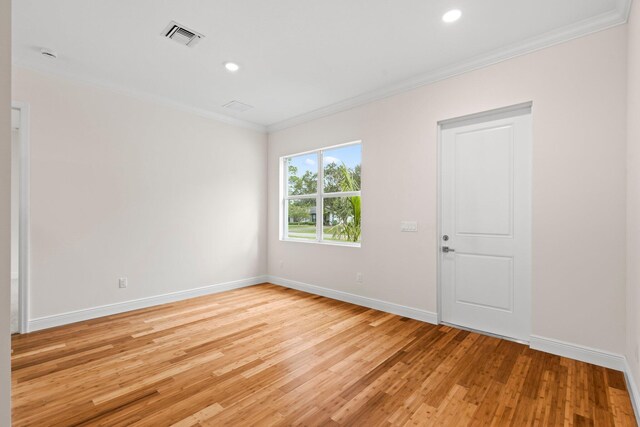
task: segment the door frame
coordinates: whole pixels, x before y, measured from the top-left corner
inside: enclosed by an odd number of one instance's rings
[[[442,148],[442,136],[443,130],[456,127],[527,114],[533,115],[533,101],[523,102],[509,106],[439,121],[437,123],[437,165],[436,169],[437,177],[437,201],[436,205],[437,215],[437,235],[435,241],[435,246],[437,257],[436,276],[437,286],[436,290],[437,296],[437,324],[448,324],[442,320],[443,293],[442,290],[443,286],[442,281],[442,258],[441,245],[443,211],[442,174],[443,169]],[[472,331],[491,336],[497,336],[486,331],[476,330]],[[530,310],[529,329],[529,335],[531,335],[532,315],[532,310]],[[515,340],[509,337],[498,336],[496,337],[513,341]],[[533,160],[531,157],[531,174],[533,170]],[[531,292],[533,289],[533,282],[531,282]],[[531,235],[531,244],[533,239],[533,235]],[[460,326],[456,325],[454,326],[460,329]],[[528,197],[532,197],[531,193]]]
[[[19,131],[20,139],[20,178],[19,207],[19,333],[23,334],[29,332],[29,315],[30,261],[30,151],[30,109],[29,104],[22,102],[12,101],[11,108],[20,111],[20,127]]]

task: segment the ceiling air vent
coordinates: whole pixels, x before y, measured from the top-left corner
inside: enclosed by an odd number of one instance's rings
[[[203,35],[187,28],[173,21],[169,23],[169,24],[162,33],[162,35],[181,44],[188,46],[192,46],[196,44],[200,39],[204,37]]]
[[[232,111],[240,113],[244,112],[253,108],[253,106],[237,101],[234,100],[222,106],[225,108]]]

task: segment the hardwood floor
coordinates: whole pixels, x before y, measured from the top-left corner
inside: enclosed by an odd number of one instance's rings
[[[622,373],[528,349],[525,345],[442,326],[437,326],[267,284],[79,323],[13,338],[13,417],[16,426],[101,425],[111,426],[330,425],[368,426],[383,425],[636,425]]]

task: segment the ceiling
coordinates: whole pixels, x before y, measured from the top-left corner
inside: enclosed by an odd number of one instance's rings
[[[604,28],[626,22],[630,0],[262,0],[13,0],[13,40],[15,64],[64,75],[166,101],[206,114],[255,127],[276,129],[358,104]],[[173,20],[203,34],[205,38],[193,47],[186,47],[163,37],[160,32]],[[441,19],[443,12],[456,7],[464,13],[458,22],[446,25]],[[254,106],[239,114],[221,107],[234,100]],[[242,68],[236,73],[228,73],[222,65],[226,61],[236,61]],[[58,59],[47,58],[39,53],[43,46],[57,51]]]

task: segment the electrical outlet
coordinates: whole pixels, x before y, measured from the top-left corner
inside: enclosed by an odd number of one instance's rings
[[[360,284],[364,283],[363,282],[363,274],[361,272],[357,272],[359,273],[356,273],[356,282]]]
[[[118,282],[119,288],[127,288],[128,284],[128,279],[125,277],[121,278],[120,278]]]

